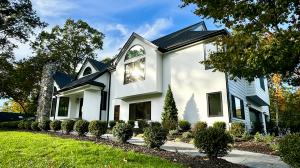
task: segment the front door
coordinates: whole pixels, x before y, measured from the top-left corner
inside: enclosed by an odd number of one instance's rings
[[[79,111],[79,118],[82,119],[82,110],[83,102],[83,98],[80,98],[80,102]]]

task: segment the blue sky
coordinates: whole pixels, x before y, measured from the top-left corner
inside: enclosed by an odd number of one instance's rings
[[[135,0],[133,1],[117,0],[106,1],[102,0],[32,0],[33,7],[37,12],[41,19],[50,25],[45,30],[49,30],[56,25],[63,25],[66,19],[71,18],[75,20],[82,19],[92,26],[105,34],[103,51],[98,51],[98,59],[114,56],[123,45],[131,34],[135,32],[147,39],[152,40],[182,28],[198,22],[203,19],[193,14],[193,6],[182,8],[180,8],[181,0]],[[33,55],[28,44],[19,44],[19,48],[15,50],[16,59],[19,59]],[[205,20],[208,29],[219,29],[213,24],[212,20]],[[4,101],[0,100],[0,107]],[[36,30],[37,34],[40,30]],[[31,40],[35,40],[33,36]]]

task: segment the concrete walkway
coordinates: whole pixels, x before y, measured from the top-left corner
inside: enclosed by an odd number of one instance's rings
[[[288,168],[290,167],[279,158],[281,157],[269,155],[257,153],[238,150],[233,150],[226,156],[222,158],[230,162],[245,165],[249,167],[256,168]],[[161,148],[164,149],[168,151],[184,153],[193,156],[205,156],[205,154],[199,153],[197,149],[195,148],[193,144],[191,144],[180,142],[167,141]],[[144,142],[142,138],[134,137],[128,141],[130,143],[138,145],[144,145]],[[107,138],[114,139],[111,134],[107,134],[102,137]]]

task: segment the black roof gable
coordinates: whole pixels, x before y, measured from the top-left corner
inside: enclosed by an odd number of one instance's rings
[[[63,87],[72,81],[73,81],[73,78],[69,75],[62,72],[56,72],[53,76],[53,78],[59,87],[61,88]]]

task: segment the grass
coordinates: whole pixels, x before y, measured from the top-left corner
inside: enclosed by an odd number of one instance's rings
[[[116,167],[154,167],[152,168],[161,167],[183,167],[182,165],[176,164],[166,160],[161,159],[157,157],[150,156],[133,152],[126,152],[120,149],[105,145],[101,145],[91,142],[81,141],[70,139],[63,139],[58,137],[54,137],[44,134],[38,134],[26,132],[8,131],[0,131],[0,168],[36,168],[55,167],[64,168],[77,168],[86,167],[90,168],[107,167],[111,168]]]

